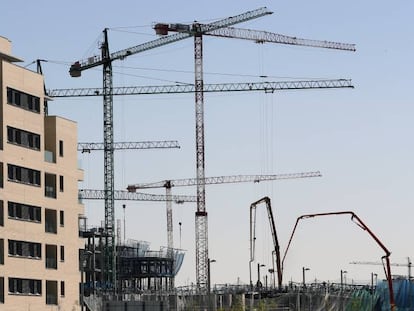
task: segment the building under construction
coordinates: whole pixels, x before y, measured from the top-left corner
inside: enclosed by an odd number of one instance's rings
[[[174,290],[174,279],[181,267],[184,257],[184,252],[166,247],[162,247],[159,251],[150,250],[150,243],[143,241],[139,241],[130,239],[122,243],[118,242],[115,249],[116,259],[116,267],[115,271],[106,271],[104,267],[108,236],[103,227],[86,229],[86,218],[80,218],[81,223],[80,228],[80,234],[85,240],[85,249],[80,251],[80,260],[83,270],[84,278],[83,289],[85,296],[93,295],[104,296],[112,299],[114,295],[121,300],[139,300],[141,295],[145,294],[162,293],[168,293]],[[111,282],[112,279],[116,279],[116,283]]]

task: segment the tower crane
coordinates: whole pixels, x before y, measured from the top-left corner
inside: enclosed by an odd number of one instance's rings
[[[198,179],[204,178],[204,136],[203,95],[202,50],[202,35],[272,13],[265,8],[260,8],[208,24],[193,23],[189,32],[186,28],[182,31],[177,27],[172,27],[168,24],[167,30],[178,31],[178,33],[113,53],[109,53],[107,29],[104,30],[104,39],[101,49],[101,56],[93,56],[84,61],[77,61],[70,67],[70,74],[74,77],[79,77],[82,71],[102,65],[103,69],[103,95],[104,117],[104,144],[105,148],[104,165],[104,186],[106,194],[105,203],[105,228],[110,238],[107,244],[108,248],[106,266],[109,272],[115,263],[113,254],[114,238],[113,228],[114,224],[113,187],[114,183],[113,142],[113,97],[112,74],[112,61],[124,58],[128,56],[155,48],[190,37],[194,37],[195,65],[195,88],[196,110],[196,170]],[[196,275],[198,288],[205,291],[207,283],[207,264],[208,254],[207,231],[207,215],[205,207],[205,191],[203,183],[198,183],[197,190],[197,196],[200,200],[197,204],[196,221]],[[321,44],[310,43],[306,46],[312,46],[345,50],[356,50],[347,45],[338,43],[334,48],[330,42],[320,40]],[[269,42],[291,44],[286,42],[266,41],[263,35],[262,39],[255,38],[255,42]],[[244,34],[239,37],[235,34],[227,36],[224,32],[219,36],[246,39]],[[115,280],[114,270],[111,279]],[[304,45],[297,41],[296,45]]]
[[[308,172],[285,174],[257,175],[235,175],[225,176],[207,177],[201,180],[194,178],[167,180],[150,183],[143,183],[128,185],[127,190],[133,193],[138,190],[158,188],[166,188],[166,197],[171,197],[171,187],[197,186],[199,181],[205,185],[250,182],[258,183],[262,181],[267,181],[291,179],[295,179],[315,177],[321,177],[321,172],[317,171],[315,172]],[[172,201],[166,201],[167,229],[167,239],[168,247],[171,251],[174,247],[173,240]]]
[[[203,35],[209,35],[230,38],[253,40],[259,43],[269,42],[286,44],[303,45],[313,47],[334,49],[350,51],[355,51],[355,45],[351,44],[337,43],[304,39],[296,40],[292,37],[282,36],[275,34],[275,36],[268,36],[268,33],[257,31],[239,31],[228,27],[232,24],[232,18],[221,20],[221,27],[216,27],[216,29],[211,29],[205,25],[196,22],[191,25],[179,24],[168,24],[160,23],[156,24],[154,28],[157,34],[163,35],[167,35],[169,31],[191,34],[194,38],[195,90],[195,108],[196,130],[196,176],[198,180],[197,185],[197,196],[199,199],[195,216],[196,230],[196,270],[197,288],[206,293],[208,278],[207,272],[208,268],[208,249],[207,214],[205,202],[205,185],[199,180],[203,180],[205,176],[205,157],[204,134],[204,97],[203,64]]]
[[[267,93],[274,93],[275,91],[309,89],[353,88],[351,79],[328,79],[326,80],[314,80],[263,82],[253,82],[213,84],[205,84],[204,87],[205,92],[232,92],[255,91],[263,91]],[[195,85],[164,85],[162,86],[148,86],[116,87],[113,88],[113,95],[133,95],[156,94],[191,93],[195,92]],[[103,88],[79,88],[77,89],[53,89],[48,91],[50,98],[56,98],[78,97],[99,96],[103,96]],[[85,152],[92,150],[100,150],[104,149],[104,144],[100,143],[79,143],[78,150]],[[113,143],[113,149],[125,149],[128,147],[123,144],[136,144],[134,143]]]
[[[409,256],[408,258],[407,256],[407,263],[390,263],[390,266],[394,266],[407,267],[408,269],[408,280],[411,280],[411,271],[412,263]],[[370,265],[383,265],[383,263],[381,262],[362,261],[361,261],[354,261],[349,263],[351,264]]]
[[[106,243],[105,258],[105,269],[106,279],[116,286],[116,274],[114,268],[116,265],[116,259],[114,255],[115,249],[115,234],[114,229],[115,225],[114,208],[114,163],[113,140],[114,135],[113,126],[113,91],[112,62],[116,60],[123,59],[128,56],[152,49],[193,36],[188,33],[179,33],[154,40],[126,49],[121,50],[110,54],[109,48],[108,35],[108,29],[104,29],[103,33],[104,39],[101,48],[101,55],[89,57],[86,61],[76,61],[70,68],[69,72],[72,77],[80,77],[82,71],[102,65],[103,69],[103,97],[104,141],[104,165],[105,217],[105,230],[109,238]],[[271,13],[264,7],[256,10],[250,11],[228,18],[223,21],[219,21],[204,25],[204,30],[213,30],[232,25],[256,18]],[[205,284],[206,275],[203,279]],[[116,293],[116,287],[113,289]]]

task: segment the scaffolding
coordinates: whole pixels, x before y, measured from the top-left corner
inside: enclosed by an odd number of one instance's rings
[[[139,241],[130,239],[117,245],[115,249],[116,263],[116,285],[107,281],[103,272],[106,247],[107,235],[103,227],[92,228],[86,229],[86,219],[80,219],[80,234],[85,240],[85,248],[81,250],[79,256],[81,272],[84,276],[83,289],[85,297],[92,295],[112,300],[139,300],[142,295],[153,294],[162,296],[171,293],[174,289],[174,283],[175,277],[181,267],[184,257],[184,252],[180,250],[161,247],[159,251],[150,250],[150,243],[145,241]]]
[[[171,251],[167,248],[162,248],[158,251],[149,250],[149,243],[141,241],[129,240],[123,244],[117,246],[117,271],[119,285],[121,292],[130,294],[149,293],[167,293],[174,290],[174,282],[175,276],[181,266],[183,258],[183,252],[176,250]]]

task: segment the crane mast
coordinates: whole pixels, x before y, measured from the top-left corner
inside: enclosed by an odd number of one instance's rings
[[[107,28],[104,31],[104,41],[101,49],[103,64],[103,103],[104,137],[104,184],[105,198],[104,202],[105,210],[105,228],[108,238],[106,242],[105,266],[106,280],[112,283],[114,287],[114,292],[116,292],[116,267],[115,244],[115,235],[114,228],[115,224],[114,205],[114,161],[113,138],[114,134],[113,129],[113,107],[112,84],[112,62],[110,58],[108,39]]]
[[[195,106],[196,134],[196,169],[197,187],[196,191],[197,197],[197,210],[195,214],[196,256],[196,273],[197,287],[200,289],[207,289],[208,279],[208,275],[207,271],[208,265],[208,225],[207,213],[205,205],[205,186],[202,182],[205,176],[205,163],[204,140],[204,104],[203,81],[202,32],[198,31],[194,37],[194,55],[195,77]],[[198,28],[196,23],[193,28]]]

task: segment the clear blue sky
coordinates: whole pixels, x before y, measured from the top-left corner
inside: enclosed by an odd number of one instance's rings
[[[218,261],[212,265],[212,283],[249,282],[249,205],[265,195],[271,196],[281,248],[284,253],[295,219],[302,214],[351,210],[361,218],[392,252],[391,261],[404,264],[407,256],[414,256],[410,239],[414,217],[412,187],[414,175],[412,84],[414,40],[412,22],[414,3],[410,1],[236,1],[94,1],[40,1],[4,0],[2,4],[1,35],[13,41],[13,54],[24,59],[26,65],[38,58],[50,60],[43,64],[47,88],[101,87],[101,70],[91,70],[78,79],[69,78],[69,63],[99,53],[98,44],[103,29],[108,26],[111,52],[155,39],[151,25],[155,22],[208,22],[266,5],[274,14],[238,26],[305,38],[356,43],[356,53],[272,44],[257,45],[247,41],[206,37],[204,43],[205,83],[324,78],[351,78],[356,89],[281,92],[272,95],[259,93],[225,94],[206,94],[205,102],[206,176],[266,173],[289,173],[321,170],[323,178],[272,182],[268,184],[216,185],[207,187],[206,199],[209,216],[209,255]],[[116,189],[123,189],[130,183],[195,177],[194,95],[148,96],[115,98],[115,141],[178,140],[181,146],[179,150],[116,152]],[[347,280],[369,280],[371,271],[384,278],[382,267],[350,265],[349,261],[379,261],[383,253],[371,239],[346,216],[306,220],[300,225],[285,263],[284,280],[301,281],[303,267],[308,267],[307,278],[338,282],[341,270],[347,270]],[[114,62],[114,86],[169,84],[175,81],[193,83],[193,41],[190,39]],[[167,243],[164,203],[127,202],[127,236],[132,239],[150,241],[154,250]],[[57,100],[50,104],[50,113],[78,121],[80,142],[102,141],[102,104],[100,99]],[[177,286],[195,282],[195,262],[194,205],[186,204],[174,207],[174,245],[187,250],[187,257],[177,280]],[[98,153],[79,155],[85,172],[85,181],[79,187],[103,189],[103,155]],[[258,215],[256,261],[271,267],[271,235],[264,208]],[[99,223],[104,218],[103,202],[84,202],[90,225]],[[195,189],[174,189],[174,193],[194,194]],[[122,202],[117,202],[116,217],[122,219]],[[406,268],[395,267],[392,274],[406,274]],[[183,222],[181,239],[178,230],[178,222]]]

